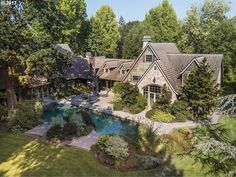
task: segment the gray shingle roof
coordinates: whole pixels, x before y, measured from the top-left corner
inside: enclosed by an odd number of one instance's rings
[[[125,66],[126,69],[129,69],[133,62],[133,60],[121,59],[112,59],[114,60],[109,60],[104,63],[103,67],[100,68],[97,74],[98,75],[100,79],[110,80],[117,81],[122,81],[123,77],[124,79],[125,74],[121,74],[119,70],[119,69],[122,65]],[[114,68],[108,73],[104,72],[103,68],[105,65],[109,68]]]
[[[67,52],[71,55],[73,55],[74,54],[72,50],[71,49],[68,44],[56,44],[56,48],[60,50],[62,52]]]
[[[162,51],[167,54],[173,53],[174,54],[180,53],[180,52],[177,47],[175,43],[150,43],[150,44],[158,56],[158,54],[161,50]]]
[[[33,88],[43,86],[50,84],[49,83],[47,79],[48,78],[46,78],[43,76],[36,76],[38,77],[33,77],[32,79],[27,86],[29,88]]]
[[[220,70],[222,66],[223,56],[222,54],[181,54],[180,52],[174,43],[149,43],[150,46],[158,58],[155,62],[159,65],[164,74],[176,92],[179,92],[181,89],[181,78],[179,77],[184,68],[188,66],[189,63],[195,59],[196,61],[201,62],[204,57],[206,58],[213,71],[213,79],[217,79]],[[136,59],[139,60],[140,58]],[[146,73],[145,71],[144,76]]]
[[[83,79],[92,79],[93,75],[93,74],[87,61],[88,60],[86,60],[81,57],[77,56],[76,58],[75,56],[71,63],[71,65],[67,70],[67,74],[66,72],[65,78],[68,80],[80,78]]]

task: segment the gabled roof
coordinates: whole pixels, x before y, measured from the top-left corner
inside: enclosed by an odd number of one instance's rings
[[[110,80],[117,81],[122,81],[122,80],[125,75],[121,74],[119,69],[123,66],[125,66],[128,70],[133,62],[133,60],[119,59],[115,59],[117,60],[110,61],[106,61],[103,66],[103,67],[100,68],[97,74],[98,75],[100,79]],[[106,65],[111,66],[113,67],[109,67],[113,69],[108,73],[104,72],[104,66],[108,66]]]
[[[154,63],[153,61],[151,65],[150,63],[150,65],[141,77],[139,81],[137,83],[138,86],[139,84],[143,79],[149,71],[153,66],[154,65],[156,65],[162,74],[168,84],[172,90],[175,94],[179,94],[178,93],[175,88],[174,89],[172,84],[166,76],[159,64],[160,64],[157,59],[156,61],[155,59]]]
[[[76,57],[75,56],[71,63],[71,66],[67,69],[67,73],[65,75],[66,80],[70,80],[79,78],[84,79],[92,79],[93,75],[93,74],[87,61],[88,60],[86,60],[79,56]]]
[[[56,44],[56,48],[60,50],[62,52],[66,52],[71,55],[74,55],[73,51],[71,49],[68,44]]]
[[[179,77],[181,73],[182,72],[193,62],[200,63],[205,56],[207,60],[207,61],[211,67],[211,68],[214,72],[213,73],[213,79],[216,79],[219,73],[221,66],[223,58],[223,54],[181,54],[178,49],[174,43],[148,43],[143,50],[139,56],[134,62],[132,65],[130,70],[123,79],[123,81],[126,79],[136,64],[140,59],[145,50],[149,47],[153,52],[157,60],[153,61],[157,63],[164,75],[175,91],[175,92],[179,92],[181,89],[181,80]]]
[[[151,46],[158,56],[159,51],[160,52],[161,51],[167,54],[172,54],[170,53],[175,54],[180,53],[180,52],[177,47],[175,43],[150,43]]]
[[[48,78],[46,78],[43,76],[36,76],[38,77],[33,77],[32,79],[27,85],[28,88],[34,88],[42,86],[48,85],[49,83],[47,79]]]

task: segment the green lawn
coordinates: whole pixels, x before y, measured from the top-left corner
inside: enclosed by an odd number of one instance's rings
[[[236,118],[224,117],[223,120],[222,118],[220,122],[223,126],[224,124],[224,127],[228,130],[227,134],[228,132],[228,136],[227,136],[229,139],[229,141],[234,142],[236,141]]]
[[[119,171],[106,167],[98,163],[92,154],[86,151],[79,149],[67,147],[57,147],[48,145],[26,136],[18,134],[14,134],[0,131],[0,176],[41,176],[39,177],[48,176],[74,176],[85,177],[90,176],[99,177],[114,176],[153,177],[171,177],[169,176],[178,177],[202,177],[206,176],[200,164],[193,164],[193,160],[187,156],[183,158],[177,157],[172,160],[169,165],[152,170],[142,171],[119,172]],[[236,119],[226,118],[226,117],[219,122],[228,130],[230,141],[236,141]]]
[[[182,177],[180,176],[189,177],[198,177],[205,176],[202,171],[199,165],[192,165],[192,160],[187,157],[183,159],[179,158],[175,158],[169,165],[165,167],[161,167],[153,170],[142,171],[120,172],[103,166],[97,162],[92,154],[88,152],[78,149],[67,147],[57,147],[48,145],[42,143],[37,140],[32,139],[23,135],[18,135],[4,132],[0,132],[0,176],[41,176],[39,177],[48,176],[76,176],[83,177],[93,176],[97,177],[114,176],[128,176],[143,177],[141,176],[150,177],[162,177],[167,176]]]

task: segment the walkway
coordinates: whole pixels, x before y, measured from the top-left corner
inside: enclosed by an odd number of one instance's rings
[[[43,137],[49,129],[51,125],[45,123],[45,124],[37,126],[32,129],[27,131],[27,132],[24,133],[27,135],[34,136],[38,136]]]
[[[97,143],[97,142],[99,138],[99,134],[97,133],[93,130],[89,135],[77,138],[74,138],[70,144],[68,144],[69,146],[78,147],[83,149],[89,151],[91,146]]]
[[[140,123],[144,124],[151,128],[155,133],[159,135],[168,134],[177,129],[186,127],[187,128],[192,128],[196,127],[200,125],[215,124],[220,120],[221,115],[217,113],[212,114],[212,122],[206,121],[189,121],[183,122],[169,123],[155,122],[145,117],[146,110],[138,114],[134,115],[126,112],[120,111],[113,111],[112,106],[112,99],[113,95],[111,91],[107,97],[99,97],[99,99],[96,103],[92,104],[79,105],[82,107],[90,109],[107,114],[113,115],[121,118],[131,120]]]

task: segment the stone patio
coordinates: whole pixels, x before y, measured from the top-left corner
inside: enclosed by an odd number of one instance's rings
[[[45,123],[45,124],[37,126],[32,129],[27,131],[28,132],[25,132],[26,135],[35,136],[43,137],[49,129],[51,126],[51,125]]]
[[[89,151],[92,145],[96,144],[99,138],[99,134],[97,133],[93,130],[89,135],[77,138],[74,138],[70,144],[68,144],[69,146],[78,147],[83,149]]]

